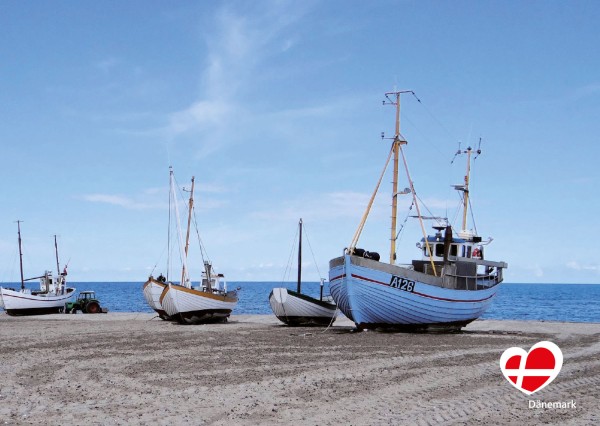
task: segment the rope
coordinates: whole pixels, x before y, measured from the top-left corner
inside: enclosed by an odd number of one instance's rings
[[[336,304],[336,309],[334,315],[333,315],[331,320],[329,324],[321,333],[324,333],[330,329],[328,328],[330,328],[337,317],[337,316],[340,311],[338,306]]]

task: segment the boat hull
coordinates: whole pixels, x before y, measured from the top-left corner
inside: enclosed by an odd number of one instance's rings
[[[284,323],[291,326],[326,326],[331,324],[336,320],[337,309],[335,304],[324,301],[284,288],[274,288],[269,295],[269,302],[274,313],[277,318]]]
[[[168,315],[182,324],[198,324],[218,322],[225,322],[238,302],[237,293],[234,291],[223,294],[211,293],[203,291],[172,284],[168,284],[163,291],[159,300]]]
[[[423,282],[438,279],[406,268],[348,255],[330,261],[330,284],[331,294],[342,312],[354,321],[358,329],[391,328],[403,331],[449,331],[458,330],[479,317],[486,311],[496,294],[498,285],[477,290],[458,290]]]
[[[166,312],[162,306],[160,301],[160,297],[163,291],[167,286],[167,284],[150,277],[147,282],[143,286],[143,291],[144,297],[149,306],[156,312],[161,319],[166,320],[171,320],[170,316]]]
[[[8,315],[16,316],[35,315],[47,314],[63,312],[66,304],[75,294],[75,288],[67,288],[64,294],[54,295],[35,295],[14,290],[11,290],[0,287],[0,296],[2,299],[3,307]]]

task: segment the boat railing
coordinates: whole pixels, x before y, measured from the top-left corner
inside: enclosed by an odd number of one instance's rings
[[[444,287],[449,288],[471,290],[475,290],[492,287],[501,282],[500,277],[496,274],[460,275],[462,274],[451,273],[445,272],[443,282]],[[489,285],[482,285],[482,283],[486,283]]]

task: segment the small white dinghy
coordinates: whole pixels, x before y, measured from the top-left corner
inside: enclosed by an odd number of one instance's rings
[[[284,323],[291,326],[326,326],[332,324],[336,319],[337,309],[335,304],[330,296],[323,296],[324,280],[321,278],[321,285],[320,298],[315,298],[301,293],[302,236],[302,218],[299,223],[298,268],[297,291],[281,287],[273,289],[269,296],[269,302],[275,316]]]

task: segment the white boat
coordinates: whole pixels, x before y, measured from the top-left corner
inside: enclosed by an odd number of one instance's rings
[[[169,283],[160,296],[160,302],[167,315],[183,324],[198,324],[216,322],[225,322],[238,302],[237,290],[228,291],[223,275],[215,273],[210,262],[204,261],[205,269],[202,274],[202,280],[200,286],[185,286]]]
[[[323,295],[323,279],[321,279],[321,290],[319,299],[301,293],[302,266],[302,218],[299,222],[298,241],[298,267],[297,292],[283,287],[273,289],[269,296],[269,302],[275,316],[284,323],[291,326],[326,326],[331,324],[335,321],[337,313],[337,308],[331,297],[327,297]]]
[[[358,241],[381,181],[382,175],[352,242],[344,251],[343,256],[331,260],[329,275],[331,293],[341,311],[356,324],[358,329],[388,328],[410,331],[449,331],[458,330],[483,314],[491,303],[503,278],[503,269],[507,267],[506,263],[487,260],[483,258],[484,247],[491,243],[491,238],[485,241],[474,231],[467,228],[467,211],[469,204],[469,185],[472,148],[458,152],[467,156],[467,171],[464,184],[454,186],[462,195],[463,220],[461,230],[456,234],[446,220],[436,223],[434,236],[426,234],[419,203],[402,148],[406,143],[400,133],[400,94],[405,92],[386,93],[389,102],[396,106],[396,130],[387,164],[393,155],[394,161],[390,262],[381,262],[379,254],[356,248]],[[423,256],[407,265],[396,264],[396,250],[397,228],[396,224],[397,196],[411,193],[423,234],[421,242],[417,245]],[[402,155],[409,187],[398,193],[398,154]]]
[[[167,320],[174,320],[186,324],[193,324],[226,321],[238,301],[237,290],[229,291],[223,275],[215,273],[211,262],[205,258],[205,251],[199,239],[200,248],[203,264],[201,282],[195,286],[191,283],[187,266],[190,230],[194,206],[193,194],[194,188],[194,178],[192,178],[192,184],[190,192],[188,217],[185,245],[182,237],[173,171],[170,169],[170,176],[172,203],[180,243],[181,273],[181,279],[178,284],[169,279],[169,265],[167,265],[167,276],[155,278],[151,275],[143,286],[143,294],[149,306],[157,312],[160,318]]]
[[[149,278],[143,285],[143,294],[145,299],[148,304],[158,315],[161,319],[166,320],[171,320],[171,319],[162,306],[160,301],[160,297],[163,291],[167,286],[166,280],[161,274],[159,277],[155,278],[151,276]]]
[[[64,311],[65,305],[75,295],[75,288],[67,287],[66,282],[66,267],[61,274],[57,276],[53,275],[51,271],[45,271],[44,275],[28,279],[24,279],[23,270],[21,240],[20,225],[21,221],[17,221],[18,227],[18,237],[20,260],[21,289],[0,287],[0,304],[7,314],[14,316],[47,314],[56,313]],[[40,285],[38,290],[33,290],[25,287],[25,281],[40,279]],[[58,260],[58,252],[55,235],[56,260],[57,262],[57,270],[60,270]]]

